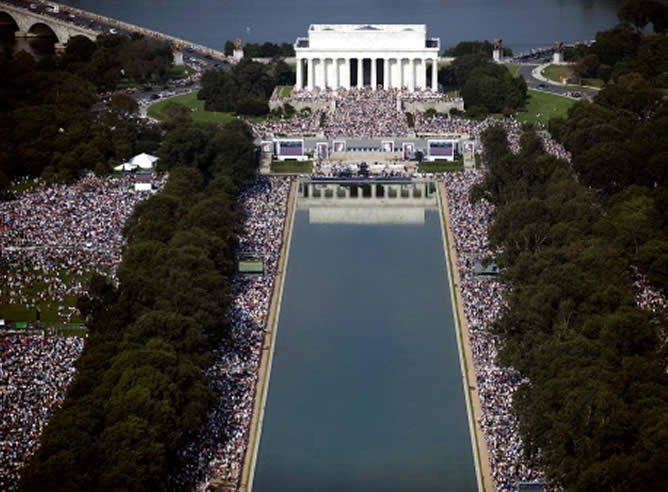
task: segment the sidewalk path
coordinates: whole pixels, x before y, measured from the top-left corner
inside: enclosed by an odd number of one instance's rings
[[[457,255],[454,245],[454,238],[452,233],[445,181],[439,181],[438,184],[445,229],[443,232],[447,240],[449,267],[455,300],[456,318],[456,327],[459,332],[458,339],[462,346],[464,358],[464,376],[466,380],[467,401],[470,405],[468,410],[473,412],[472,432],[476,435],[471,437],[475,446],[473,458],[477,460],[476,471],[481,475],[482,483],[478,482],[481,489],[487,492],[491,492],[495,490],[488,450],[484,435],[478,424],[482,418],[482,412],[474,367],[472,352],[468,334],[468,324],[463,305],[463,300],[459,289],[460,281],[457,265]]]

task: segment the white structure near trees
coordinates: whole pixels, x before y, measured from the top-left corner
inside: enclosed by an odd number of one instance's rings
[[[297,64],[295,89],[328,88],[332,89],[358,87],[406,88],[411,91],[429,89],[427,71],[431,70],[431,90],[437,91],[438,56],[440,48],[440,38],[426,38],[426,25],[422,24],[328,24],[314,24],[309,27],[307,38],[296,38],[295,48]]]

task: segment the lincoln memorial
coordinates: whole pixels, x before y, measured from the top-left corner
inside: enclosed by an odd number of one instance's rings
[[[357,24],[314,24],[309,27],[307,38],[298,37],[294,46],[297,60],[295,89],[332,89],[357,87],[384,88],[406,88],[411,91],[427,89],[427,69],[431,70],[431,91],[437,91],[437,64],[440,47],[440,38],[427,38],[426,25],[422,24],[361,25]]]

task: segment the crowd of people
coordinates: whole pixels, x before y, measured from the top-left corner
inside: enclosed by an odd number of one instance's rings
[[[86,293],[85,275],[93,271],[113,276],[125,242],[121,233],[125,222],[138,202],[148,197],[150,192],[133,192],[134,176],[98,178],[90,175],[72,184],[49,185],[38,179],[14,183],[28,189],[11,200],[0,202],[0,305],[22,305],[30,309],[42,305],[54,310],[62,321],[69,321],[77,313],[74,307],[65,305],[66,296],[78,296]],[[7,332],[0,335],[0,490],[17,490],[21,467],[37,449],[42,431],[55,409],[62,404],[65,392],[75,373],[74,364],[83,350],[84,337],[42,336]],[[164,177],[153,181],[159,188],[166,181]]]
[[[289,97],[277,98],[283,102],[318,102],[327,101],[329,97],[335,101],[335,110],[327,112],[317,111],[305,114],[300,113],[291,119],[269,120],[251,124],[255,137],[291,135],[311,135],[322,134],[326,137],[351,137],[358,138],[403,137],[413,134],[420,137],[451,135],[467,135],[472,139],[478,140],[482,132],[491,125],[502,125],[508,133],[509,146],[514,153],[519,152],[522,123],[512,118],[501,120],[490,117],[483,120],[472,120],[453,117],[441,113],[426,117],[424,112],[416,111],[412,113],[414,124],[413,128],[409,127],[406,115],[397,105],[398,100],[405,102],[451,102],[454,98],[428,91],[409,92],[396,89],[374,91],[368,88],[331,91],[299,91]],[[547,152],[570,161],[572,156],[561,144],[552,139],[548,132],[540,131],[539,135]]]
[[[654,312],[663,312],[668,306],[668,301],[663,293],[657,289],[653,288],[648,278],[639,271],[636,267],[632,267],[633,281],[635,292],[635,299],[638,306],[644,309]]]
[[[269,119],[257,122],[248,122],[251,127],[255,137],[279,136],[297,136],[314,135],[320,132],[320,122],[323,112],[318,110],[308,113],[297,113],[294,117],[287,119],[283,118],[279,119]]]
[[[320,160],[314,163],[313,171],[310,175],[318,177],[340,177],[344,178],[353,177],[367,177],[371,176],[378,177],[409,177],[414,175],[415,168],[414,164],[410,167],[402,163],[374,162],[373,163],[359,162],[323,161]]]
[[[179,488],[186,484],[194,485],[202,491],[212,482],[226,485],[225,489],[237,490],[247,446],[259,368],[267,328],[266,324],[282,247],[290,183],[287,178],[259,178],[256,182],[240,195],[240,202],[248,217],[240,242],[238,252],[239,258],[252,258],[262,260],[264,265],[264,275],[238,274],[233,280],[232,288],[233,304],[226,318],[232,326],[232,336],[222,342],[214,352],[215,360],[206,373],[218,399],[196,441],[182,451],[183,470],[171,479]]]
[[[367,138],[386,136],[407,136],[411,131],[408,126],[406,117],[402,110],[397,108],[397,99],[401,92],[396,89],[372,91],[370,87],[361,89],[339,90],[336,97],[336,106],[335,111],[329,113],[323,130],[325,135],[329,137],[334,137],[343,135]]]
[[[325,113],[324,125],[321,125],[323,111],[317,110],[308,115],[298,114],[294,118],[252,123],[254,135],[258,137],[273,135],[315,134],[320,132],[329,137],[343,136],[365,138],[391,136],[397,137],[410,135],[414,130],[409,127],[402,103],[423,102],[452,102],[457,99],[444,94],[427,91],[411,92],[405,89],[381,89],[373,90],[369,87],[332,90],[295,91],[288,97],[273,96],[273,101],[284,103],[320,103],[334,100],[335,109]]]
[[[415,130],[418,135],[441,135],[445,134],[458,135],[467,135],[473,139],[478,139],[484,130],[493,125],[500,125],[507,131],[509,147],[513,153],[518,153],[520,149],[520,138],[522,131],[522,124],[518,121],[511,118],[502,120],[490,117],[480,121],[450,117],[443,115],[438,115],[428,118],[421,111],[414,114],[415,122]],[[542,140],[545,151],[563,159],[571,161],[571,154],[559,143],[552,139],[548,132],[539,131],[538,135]],[[480,146],[478,151],[483,150]]]
[[[521,375],[509,368],[500,367],[497,363],[496,339],[490,332],[490,324],[502,314],[505,306],[504,285],[494,279],[475,275],[473,268],[476,259],[491,256],[487,241],[488,229],[493,213],[493,206],[484,200],[471,204],[469,198],[471,186],[483,177],[480,171],[471,170],[460,173],[447,173],[445,178],[450,216],[450,225],[454,238],[454,244],[457,254],[457,268],[460,279],[459,286],[468,325],[468,336],[472,352],[482,413],[478,423],[486,439],[493,477],[497,491],[517,490],[517,482],[544,482],[544,473],[524,458],[517,420],[511,409],[513,394],[523,380]]]
[[[92,271],[113,276],[124,245],[122,230],[135,205],[150,195],[148,191],[133,191],[134,176],[100,178],[90,175],[72,184],[55,184],[48,186],[38,179],[34,180],[32,189],[20,195],[14,200],[0,202],[0,259],[6,267],[0,270],[0,304],[16,304],[34,307],[45,301],[61,304],[67,296],[83,295],[85,287],[81,278]],[[152,179],[152,184],[159,188],[164,184],[166,177]],[[72,311],[65,311],[66,316],[71,316]]]
[[[74,377],[75,371],[74,364],[82,352],[84,345],[84,337],[7,336],[0,338],[0,490],[9,491],[18,490],[21,468],[29,457],[33,455],[39,445],[41,434],[51,415],[62,404],[66,389]]]

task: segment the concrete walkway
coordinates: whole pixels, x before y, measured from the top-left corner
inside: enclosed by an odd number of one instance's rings
[[[291,184],[287,205],[286,221],[283,232],[283,241],[278,268],[276,274],[267,322],[267,329],[258,374],[258,381],[255,389],[254,404],[249,433],[249,440],[244,459],[240,484],[238,492],[250,492],[252,487],[263,422],[276,338],[282,297],[288,258],[297,194],[298,183],[295,179]]]
[[[464,382],[464,389],[468,408],[471,438],[473,447],[476,471],[478,475],[478,482],[479,490],[487,492],[493,492],[495,489],[487,444],[483,433],[478,424],[482,418],[482,411],[476,378],[471,345],[469,339],[468,323],[465,314],[463,301],[459,287],[460,282],[459,273],[456,266],[457,262],[457,255],[454,245],[454,238],[452,233],[446,188],[443,181],[439,181],[438,186],[443,222],[443,234],[447,251],[448,268],[451,276],[451,292],[454,297],[455,318]]]

